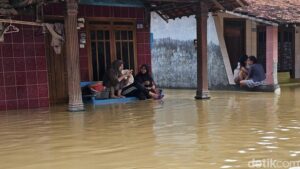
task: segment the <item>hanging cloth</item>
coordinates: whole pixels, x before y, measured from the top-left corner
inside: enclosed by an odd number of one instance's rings
[[[61,54],[61,49],[63,45],[64,40],[63,36],[64,30],[63,24],[59,23],[51,24],[46,23],[45,25],[49,31],[52,37],[51,45],[53,48],[56,54]]]

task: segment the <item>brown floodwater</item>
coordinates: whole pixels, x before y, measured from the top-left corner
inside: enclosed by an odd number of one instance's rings
[[[86,112],[71,113],[66,111],[66,106],[59,106],[46,110],[9,111],[0,113],[0,169],[7,169],[207,169],[230,168],[248,168],[248,163],[253,159],[257,160],[268,159],[287,161],[295,161],[300,159],[300,87],[282,87],[281,95],[270,93],[226,92],[220,91],[211,93],[211,100],[197,101],[193,99],[195,90],[166,90],[166,96],[163,101],[139,101],[134,103],[102,106],[88,107]]]

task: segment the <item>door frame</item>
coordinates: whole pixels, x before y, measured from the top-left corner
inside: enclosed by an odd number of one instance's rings
[[[137,60],[137,44],[136,31],[137,33],[136,26],[136,20],[134,19],[113,18],[108,17],[102,18],[104,17],[100,17],[94,18],[96,17],[92,17],[87,19],[86,29],[87,39],[87,47],[88,61],[89,81],[93,80],[93,72],[92,59],[92,55],[90,31],[93,30],[99,30],[101,29],[110,31],[111,57],[111,62],[112,62],[117,58],[116,53],[115,38],[115,34],[112,32],[115,30],[131,30],[133,31],[133,35],[134,65],[135,72],[133,73],[137,73],[138,69]],[[130,25],[113,25],[114,22],[122,22],[126,23],[127,22],[132,24]],[[110,24],[104,25],[97,25],[92,23],[95,22],[106,22]]]

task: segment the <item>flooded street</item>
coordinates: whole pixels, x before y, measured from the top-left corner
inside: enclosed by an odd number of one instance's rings
[[[35,110],[0,112],[0,169],[7,169],[190,169],[249,168],[248,163],[253,160],[269,159],[287,161],[295,161],[300,160],[300,87],[282,87],[281,96],[270,93],[226,92],[211,92],[211,99],[206,101],[197,101],[193,99],[195,90],[166,90],[166,96],[164,101],[140,101],[128,104],[89,107],[86,112],[70,113],[66,111],[65,107],[56,107],[49,110]]]

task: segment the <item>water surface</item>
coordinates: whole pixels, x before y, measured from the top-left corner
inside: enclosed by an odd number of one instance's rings
[[[189,169],[248,168],[248,162],[252,160],[271,159],[277,160],[292,161],[300,160],[300,87],[283,87],[281,95],[276,95],[272,93],[220,92],[211,92],[211,99],[206,101],[197,101],[193,99],[195,91],[191,90],[167,90],[164,101],[140,101],[128,104],[88,107],[86,112],[70,113],[66,111],[66,106],[59,106],[46,110],[29,110],[0,112],[0,169],[7,169],[151,169]]]

